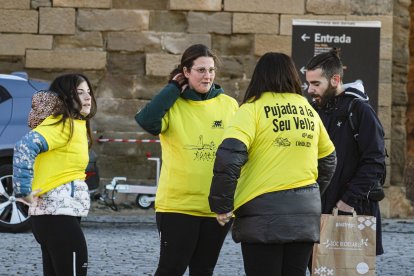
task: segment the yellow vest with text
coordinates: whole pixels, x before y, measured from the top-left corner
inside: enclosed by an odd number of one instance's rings
[[[44,137],[48,145],[48,151],[40,153],[35,159],[34,168],[34,176],[32,184],[32,191],[39,189],[42,191],[38,194],[43,194],[63,184],[77,179],[81,180],[85,180],[85,170],[89,160],[88,151],[88,144],[86,128],[86,121],[82,120],[73,120],[73,135],[69,141],[70,125],[69,118],[65,124],[61,123],[55,124],[62,116],[57,117],[49,116],[38,126],[34,130]]]
[[[256,101],[243,104],[234,117],[226,131],[223,138],[235,138],[241,141],[248,147],[248,160],[242,168],[241,174],[236,188],[234,205],[236,209],[245,203],[261,194],[306,186],[316,182],[318,175],[318,159],[328,156],[334,151],[334,146],[318,114],[303,96],[292,93],[276,93],[266,92]]]
[[[155,206],[157,212],[174,212],[199,216],[216,216],[210,210],[208,200],[216,151],[221,142],[225,127],[238,109],[238,104],[234,99],[224,94],[220,94],[216,97],[203,101],[195,101],[179,98],[169,110],[163,118],[160,139],[162,150],[162,166],[158,189],[157,190]]]

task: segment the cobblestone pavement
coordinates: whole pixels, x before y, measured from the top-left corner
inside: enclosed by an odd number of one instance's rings
[[[157,265],[159,252],[158,239],[153,211],[129,212],[120,212],[116,213],[112,211],[103,215],[91,213],[82,223],[88,244],[89,256],[89,266],[88,275],[96,276],[111,275],[153,275]],[[383,220],[383,233],[385,254],[377,258],[377,275],[414,276],[414,219],[405,220],[397,219],[395,220]],[[40,248],[34,239],[31,233],[22,233],[18,234],[0,233],[0,276],[28,275],[33,276],[42,275],[41,255]],[[222,276],[244,275],[242,258],[239,244],[235,244],[229,235],[226,239],[214,274]]]

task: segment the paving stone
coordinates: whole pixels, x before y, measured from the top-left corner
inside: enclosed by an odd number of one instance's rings
[[[157,267],[159,250],[159,243],[155,222],[155,215],[153,210],[141,210],[135,207],[116,212],[107,208],[94,208],[88,217],[82,220],[82,224],[88,245],[89,261],[88,275],[96,275],[100,276],[111,275],[153,275]],[[385,254],[377,258],[377,275],[390,275],[406,276],[413,275],[414,261],[414,219],[396,220],[385,219],[383,223],[383,231]],[[21,275],[42,276],[41,252],[40,248],[34,239],[31,233],[23,233],[17,234],[1,233],[0,257],[2,261],[0,268],[0,275]],[[244,275],[243,265],[240,245],[233,242],[229,234],[224,243],[215,271],[213,276],[229,276]]]

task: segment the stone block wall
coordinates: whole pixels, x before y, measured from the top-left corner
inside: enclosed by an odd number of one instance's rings
[[[178,61],[185,48],[194,43],[203,43],[214,49],[220,55],[222,62],[216,81],[222,85],[228,94],[240,100],[243,96],[258,57],[268,51],[279,51],[291,55],[292,19],[361,20],[378,20],[382,22],[381,37],[380,68],[379,115],[385,127],[388,149],[394,151],[392,120],[395,83],[392,78],[393,48],[396,33],[394,27],[394,0],[369,0],[365,1],[349,0],[147,0],[2,0],[0,4],[0,63],[1,73],[24,70],[32,77],[50,80],[61,73],[77,71],[85,73],[93,82],[98,103],[98,112],[92,123],[97,137],[142,139],[152,137],[141,130],[134,121],[134,114],[151,99],[166,82],[166,77]],[[104,185],[114,176],[126,176],[132,181],[155,178],[155,166],[146,160],[145,152],[160,155],[159,144],[101,143],[94,146],[100,157],[99,164]],[[387,185],[401,186],[401,178],[393,178],[392,174],[388,173]],[[394,158],[388,163],[390,173],[392,167],[404,165]]]

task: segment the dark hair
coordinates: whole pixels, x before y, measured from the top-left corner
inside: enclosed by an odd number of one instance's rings
[[[92,136],[91,132],[89,119],[93,117],[97,113],[97,108],[96,101],[91,84],[87,77],[81,74],[67,74],[56,77],[52,82],[48,89],[56,93],[63,102],[62,119],[58,123],[63,122],[64,125],[68,119],[70,123],[70,140],[73,134],[73,119],[85,119],[86,121],[87,132],[89,143],[89,148],[92,144]],[[82,116],[80,112],[82,108],[81,102],[79,97],[77,93],[77,88],[82,82],[86,82],[90,90],[91,102],[91,109],[90,113],[86,117]]]
[[[250,82],[247,89],[242,103],[246,103],[249,99],[252,101],[259,99],[264,92],[289,93],[294,93],[302,95],[301,82],[295,66],[291,58],[285,54],[282,53],[268,52],[260,58],[255,68]]]
[[[181,58],[180,64],[174,69],[170,72],[169,80],[173,80],[171,79],[176,75],[180,73],[183,73],[183,68],[185,67],[188,69],[192,67],[194,60],[200,57],[212,57],[215,63],[219,63],[219,60],[216,54],[210,49],[206,46],[202,44],[194,44],[186,49],[183,54]]]
[[[330,79],[335,75],[340,75],[341,79],[343,78],[343,66],[342,62],[340,58],[340,49],[334,47],[328,52],[322,53],[315,56],[310,60],[306,66],[306,70],[315,70],[320,68],[322,70],[322,74],[325,78]]]

